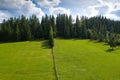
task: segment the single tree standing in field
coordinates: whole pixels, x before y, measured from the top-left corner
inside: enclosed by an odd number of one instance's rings
[[[54,47],[54,43],[53,30],[51,26],[50,26],[49,39],[49,44],[52,49]]]
[[[54,52],[53,50],[55,49],[53,49],[54,45],[54,35],[53,31],[52,26],[50,26],[49,37],[49,44],[52,49],[52,54],[53,60],[54,70],[56,78],[56,80],[58,80],[58,74],[56,64]]]

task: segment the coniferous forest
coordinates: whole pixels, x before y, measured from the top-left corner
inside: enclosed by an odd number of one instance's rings
[[[47,15],[42,17],[41,23],[39,20],[36,16],[37,15],[33,15],[29,18],[27,18],[23,15],[17,18],[15,18],[11,17],[11,18],[7,20],[3,20],[3,21],[0,25],[0,41],[3,42],[15,42],[20,41],[35,40],[46,39],[46,41],[49,37],[49,33],[52,27],[53,33],[54,38],[62,38],[69,39],[73,38],[82,39],[87,39],[96,40],[100,42],[105,42],[109,44],[112,48],[118,45],[120,45],[120,21],[116,21],[105,18],[107,17],[99,16],[88,18],[84,16],[83,16],[80,18],[77,16],[75,21],[73,21],[73,19],[71,15],[67,16],[69,15],[63,14],[58,14],[56,18],[53,16],[49,16]]]

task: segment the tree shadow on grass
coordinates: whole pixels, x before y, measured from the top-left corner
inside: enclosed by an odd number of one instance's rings
[[[88,40],[88,42],[98,43],[102,43],[100,41],[94,40]]]
[[[102,44],[105,46],[106,46],[110,45],[107,43]]]
[[[23,42],[27,42],[25,41],[15,41],[3,42],[1,40],[0,44],[4,44],[13,43]]]
[[[42,42],[42,46],[40,46],[44,49],[50,49],[49,42],[47,40]]]
[[[108,52],[113,52],[118,50],[119,52],[120,50],[120,46],[116,46],[118,47],[114,47],[113,49],[111,48],[108,49],[104,51]]]
[[[107,49],[106,52],[113,52],[115,50],[113,49]]]

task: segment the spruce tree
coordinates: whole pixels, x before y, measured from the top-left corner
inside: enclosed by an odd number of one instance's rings
[[[80,21],[78,15],[76,18],[75,28],[76,26],[75,31],[76,31],[75,34],[76,32],[76,37],[79,38],[81,38],[81,34],[82,36],[81,31],[82,33],[81,28]]]
[[[56,30],[55,19],[53,15],[51,16],[50,17],[50,22],[53,29],[53,32],[55,38],[56,36]]]
[[[49,45],[52,49],[54,46],[54,42],[53,31],[52,26],[50,26],[49,37]]]
[[[16,41],[18,41],[20,40],[20,31],[18,26],[17,24],[16,29],[15,35]]]
[[[70,35],[69,33],[71,39],[72,37],[73,39],[73,32],[74,34],[73,30],[72,17],[70,14],[69,19],[69,29]]]
[[[112,49],[113,51],[116,46],[116,34],[112,33],[110,33],[109,44]]]

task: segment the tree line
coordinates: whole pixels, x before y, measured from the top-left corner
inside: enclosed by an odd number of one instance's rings
[[[120,21],[116,21],[105,18],[107,17],[99,16],[88,18],[84,16],[83,15],[80,19],[79,16],[77,16],[75,21],[74,22],[71,15],[62,14],[58,14],[56,18],[55,17],[51,15],[51,16],[46,15],[42,17],[41,22],[39,20],[36,16],[37,15],[33,15],[29,18],[27,18],[23,15],[17,18],[13,17],[15,18],[11,17],[11,18],[7,20],[3,20],[3,21],[0,25],[0,41],[3,42],[18,41],[35,40],[45,39],[49,39],[50,31],[52,28],[53,37],[57,37],[69,39],[71,38],[86,39],[97,40],[100,42],[104,42],[108,43],[111,47],[115,47],[115,46],[120,44]]]

